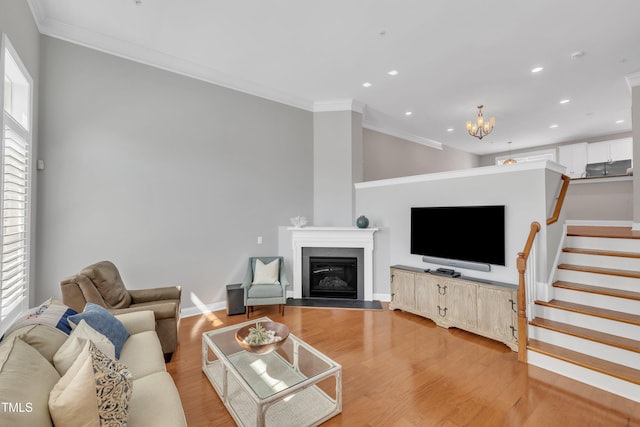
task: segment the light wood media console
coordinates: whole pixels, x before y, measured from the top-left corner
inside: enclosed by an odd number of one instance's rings
[[[465,277],[455,278],[435,275],[418,268],[398,265],[391,267],[391,301],[388,307],[393,310],[398,309],[431,319],[439,326],[447,328],[455,327],[502,342],[514,351],[518,351],[517,336],[517,285]]]

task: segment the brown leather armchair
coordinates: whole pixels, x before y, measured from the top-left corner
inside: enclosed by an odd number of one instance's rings
[[[175,286],[136,290],[127,290],[115,265],[109,261],[101,261],[85,268],[79,273],[65,279],[60,282],[63,303],[79,312],[83,311],[87,301],[103,306],[114,314],[145,310],[153,310],[155,317],[157,334],[161,343],[165,359],[169,361],[177,346],[181,306],[181,286]]]

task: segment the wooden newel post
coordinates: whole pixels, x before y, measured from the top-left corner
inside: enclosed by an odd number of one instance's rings
[[[527,359],[527,352],[528,335],[527,331],[528,327],[528,323],[526,311],[527,307],[526,300],[527,302],[525,276],[527,260],[535,238],[536,234],[540,231],[541,227],[539,223],[534,221],[531,224],[530,232],[523,252],[518,253],[517,263],[517,267],[519,275],[518,292],[518,360],[526,363]]]
[[[526,266],[526,260],[524,252],[519,252],[517,260],[517,268],[519,273],[517,313],[518,317],[518,361],[526,363],[527,361],[527,344],[528,340],[527,327],[526,302],[525,274]]]

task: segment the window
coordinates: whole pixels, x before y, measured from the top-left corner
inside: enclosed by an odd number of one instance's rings
[[[28,307],[29,277],[31,166],[32,80],[5,34],[2,35],[2,49],[0,53],[0,67],[4,74],[2,90],[2,143],[0,155],[0,296],[0,330],[4,331],[14,318],[22,311]]]

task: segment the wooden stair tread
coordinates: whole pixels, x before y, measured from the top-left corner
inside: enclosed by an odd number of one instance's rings
[[[551,330],[584,339],[619,348],[635,352],[640,354],[640,341],[589,329],[543,318],[535,317],[530,323],[531,325]]]
[[[635,231],[630,228],[632,227],[610,226],[567,226],[567,236],[587,237],[614,238],[640,239],[640,231]]]
[[[633,314],[584,305],[554,299],[548,302],[536,300],[534,304],[555,308],[562,309],[574,312],[622,322],[640,326],[640,315]]]
[[[603,256],[618,257],[629,258],[640,259],[640,253],[632,252],[627,252],[606,250],[586,249],[581,248],[565,247],[562,252],[579,254],[594,255]]]
[[[553,283],[554,287],[591,293],[603,295],[640,301],[640,292],[628,291],[627,290],[615,289],[604,287],[564,281],[557,281]]]
[[[604,268],[578,265],[564,264],[559,264],[558,269],[586,272],[590,273],[608,275],[621,277],[636,278],[640,279],[640,272],[636,271]]]
[[[608,361],[590,356],[548,343],[530,339],[527,348],[530,350],[580,366],[636,384],[640,385],[640,370],[635,369]]]

